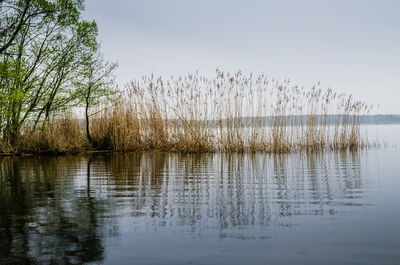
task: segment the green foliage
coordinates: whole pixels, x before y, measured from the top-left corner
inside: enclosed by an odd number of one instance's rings
[[[98,30],[96,22],[81,20],[80,13],[84,7],[84,0],[2,0],[0,4],[0,136],[14,141],[19,135],[21,128],[26,127],[35,129],[39,124],[45,125],[51,117],[61,112],[70,112],[74,106],[89,102],[90,107],[102,101],[93,99],[106,99],[112,92],[111,73],[116,65],[106,64],[100,55],[97,38]],[[92,77],[98,79],[91,86],[90,93],[81,86],[90,74],[88,69],[96,69],[96,73]],[[89,95],[90,100],[86,100],[85,96]]]

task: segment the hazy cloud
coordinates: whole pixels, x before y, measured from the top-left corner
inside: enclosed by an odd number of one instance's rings
[[[380,113],[400,113],[400,105],[398,101],[400,94],[400,17],[397,12],[400,8],[400,1],[379,0],[307,0],[239,1],[217,0],[144,0],[140,1],[124,0],[87,0],[85,15],[86,19],[95,19],[99,24],[100,36],[105,54],[109,59],[118,60],[120,66],[117,73],[118,83],[123,84],[144,74],[154,73],[168,76],[190,72],[197,70],[206,74],[212,74],[217,67],[230,70],[240,69],[256,73],[264,72],[271,76],[282,78],[287,77],[300,85],[310,86],[319,80],[326,87],[331,87],[338,91],[350,93],[372,104],[381,104]]]

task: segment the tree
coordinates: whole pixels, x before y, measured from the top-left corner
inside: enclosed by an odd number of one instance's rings
[[[97,36],[98,32],[96,23],[80,19],[80,13],[83,8],[83,0],[0,0],[0,136],[7,139],[12,143],[16,141],[23,126],[35,129],[40,122],[43,129],[49,121],[52,114],[72,108],[76,101],[75,80],[79,79],[88,60],[88,54],[95,54],[98,49]]]
[[[1,19],[0,28],[0,54],[4,54],[9,47],[13,45],[18,35],[26,25],[33,27],[39,27],[45,21],[49,19],[58,20],[58,23],[66,25],[66,24],[76,22],[79,17],[79,10],[83,10],[83,0],[58,0],[54,1],[46,0],[0,0],[0,15]]]
[[[108,101],[114,96],[116,91],[114,88],[114,79],[113,72],[118,64],[106,61],[105,61],[103,56],[98,50],[93,53],[91,52],[87,55],[85,63],[83,63],[81,71],[79,73],[79,77],[75,83],[77,90],[77,97],[79,101],[85,108],[85,123],[86,135],[89,142],[93,145],[93,140],[90,131],[90,108],[98,105],[103,102]]]

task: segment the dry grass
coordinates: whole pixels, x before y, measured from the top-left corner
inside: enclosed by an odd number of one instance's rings
[[[84,134],[83,135],[82,127],[78,119],[67,116],[67,117],[55,119],[49,125],[34,131],[28,130],[24,130],[22,136],[21,134],[16,144],[12,145],[4,141],[0,141],[0,152],[7,153],[62,153],[77,152],[85,149],[89,147]]]
[[[336,94],[330,89],[323,91],[318,84],[310,89],[291,84],[289,80],[279,81],[263,75],[255,76],[237,72],[232,74],[217,70],[215,78],[210,79],[196,73],[182,77],[165,80],[151,76],[130,83],[112,108],[106,108],[91,117],[91,129],[93,140],[93,147],[100,149],[129,151],[138,150],[158,150],[188,152],[210,152],[214,151],[235,152],[255,152],[259,151],[277,153],[306,150],[339,149],[358,149],[366,144],[361,135],[359,114],[368,113],[370,107],[350,96]],[[87,143],[84,139],[83,129],[75,119],[55,120],[45,131],[25,133],[21,138],[20,150],[35,151],[39,150],[58,151],[79,150],[87,148]],[[3,143],[0,147],[3,151],[10,147]]]
[[[352,96],[338,95],[331,90],[324,91],[317,85],[308,90],[296,85],[291,85],[289,81],[280,82],[262,75],[256,77],[238,72],[233,74],[217,71],[215,78],[211,80],[198,74],[190,75],[176,79],[165,80],[151,76],[131,83],[121,97],[119,103],[115,108],[100,113],[94,117],[92,130],[96,132],[97,139],[113,150],[162,150],[188,152],[223,151],[248,151],[252,152],[261,151],[278,153],[299,150],[320,150],[325,148],[340,149],[352,149],[361,147],[364,143],[361,137],[359,115],[368,112],[369,108],[366,104],[356,100]]]

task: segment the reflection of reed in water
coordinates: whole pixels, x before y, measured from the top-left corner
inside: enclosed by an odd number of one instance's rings
[[[109,191],[112,196],[120,197],[119,206],[129,210],[129,214],[138,217],[137,225],[153,220],[158,225],[172,226],[181,225],[190,225],[193,229],[222,228],[245,226],[290,225],[290,220],[284,217],[302,215],[333,215],[338,211],[346,210],[341,206],[360,204],[362,181],[360,174],[360,158],[358,152],[332,152],[321,154],[310,153],[277,155],[245,154],[169,154],[165,153],[117,154],[104,161],[104,166],[96,170],[113,172],[109,179]]]
[[[216,154],[127,153],[105,154],[82,156],[14,158],[0,158],[0,246],[0,263],[11,261],[33,262],[32,257],[38,257],[38,263],[79,263],[104,260],[103,238],[107,236],[119,236],[117,221],[124,216],[128,216],[134,229],[156,229],[160,227],[187,229],[193,236],[202,236],[212,230],[220,231],[220,237],[232,236],[232,229],[250,228],[258,229],[269,226],[288,226],[294,224],[292,217],[299,216],[332,215],[345,210],[347,205],[361,205],[363,182],[360,171],[360,153],[340,152],[273,155],[228,153]],[[238,237],[251,236],[247,229],[245,234]]]

